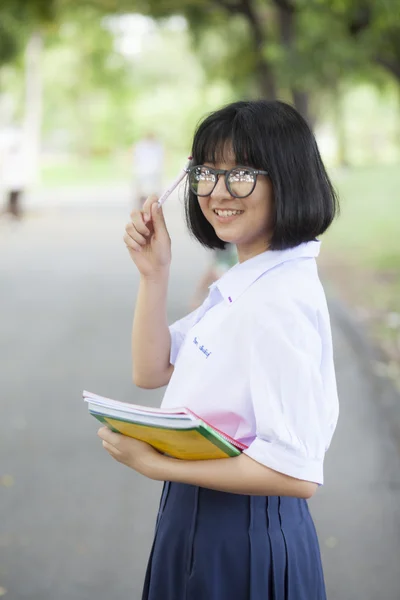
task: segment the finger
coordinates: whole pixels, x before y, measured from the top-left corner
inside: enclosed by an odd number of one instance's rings
[[[147,241],[145,236],[138,232],[133,223],[128,223],[125,228],[126,233],[135,241],[141,245],[146,245]]]
[[[150,231],[148,227],[146,225],[144,219],[144,214],[140,211],[132,211],[131,215],[131,221],[138,232],[145,236],[146,236],[150,235]]]
[[[120,442],[123,437],[121,434],[111,431],[107,426],[103,426],[97,432],[99,437],[103,440],[115,446]]]
[[[159,207],[157,203],[153,203],[151,206],[151,214],[153,226],[155,232],[167,231],[166,225],[163,213],[162,207]]]
[[[97,432],[97,435],[100,437],[106,433],[110,429],[106,426],[103,426],[99,428]]]
[[[102,441],[102,445],[106,451],[114,457],[119,457],[123,454],[120,451],[111,444],[104,440]]]
[[[144,220],[146,222],[150,221],[151,217],[151,208],[153,204],[157,203],[158,199],[157,195],[152,195],[148,197],[143,206],[143,210]]]
[[[142,251],[142,246],[134,240],[127,234],[123,235],[123,239],[128,249],[140,252]]]

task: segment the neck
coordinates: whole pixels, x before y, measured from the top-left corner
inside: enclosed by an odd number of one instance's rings
[[[263,241],[263,242],[256,244],[238,244],[237,247],[238,258],[240,263],[242,263],[268,250],[269,250],[269,246],[268,242]]]

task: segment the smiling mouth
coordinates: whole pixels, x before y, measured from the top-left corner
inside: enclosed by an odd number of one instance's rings
[[[218,209],[213,209],[213,211],[217,216],[222,217],[228,217],[237,216],[243,214],[244,210],[236,210],[226,209],[222,210]]]

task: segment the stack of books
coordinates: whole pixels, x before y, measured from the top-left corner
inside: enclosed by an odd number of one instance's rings
[[[238,456],[246,446],[218,430],[186,408],[160,409],[126,403],[99,396],[90,392],[84,391],[83,398],[88,403],[89,413],[112,430],[118,433],[146,442],[162,453],[178,459],[193,460],[217,459]]]

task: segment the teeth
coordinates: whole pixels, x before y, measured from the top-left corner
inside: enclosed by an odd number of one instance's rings
[[[218,216],[223,217],[229,217],[237,215],[242,214],[243,211],[239,210],[223,210],[215,209],[214,211]]]

